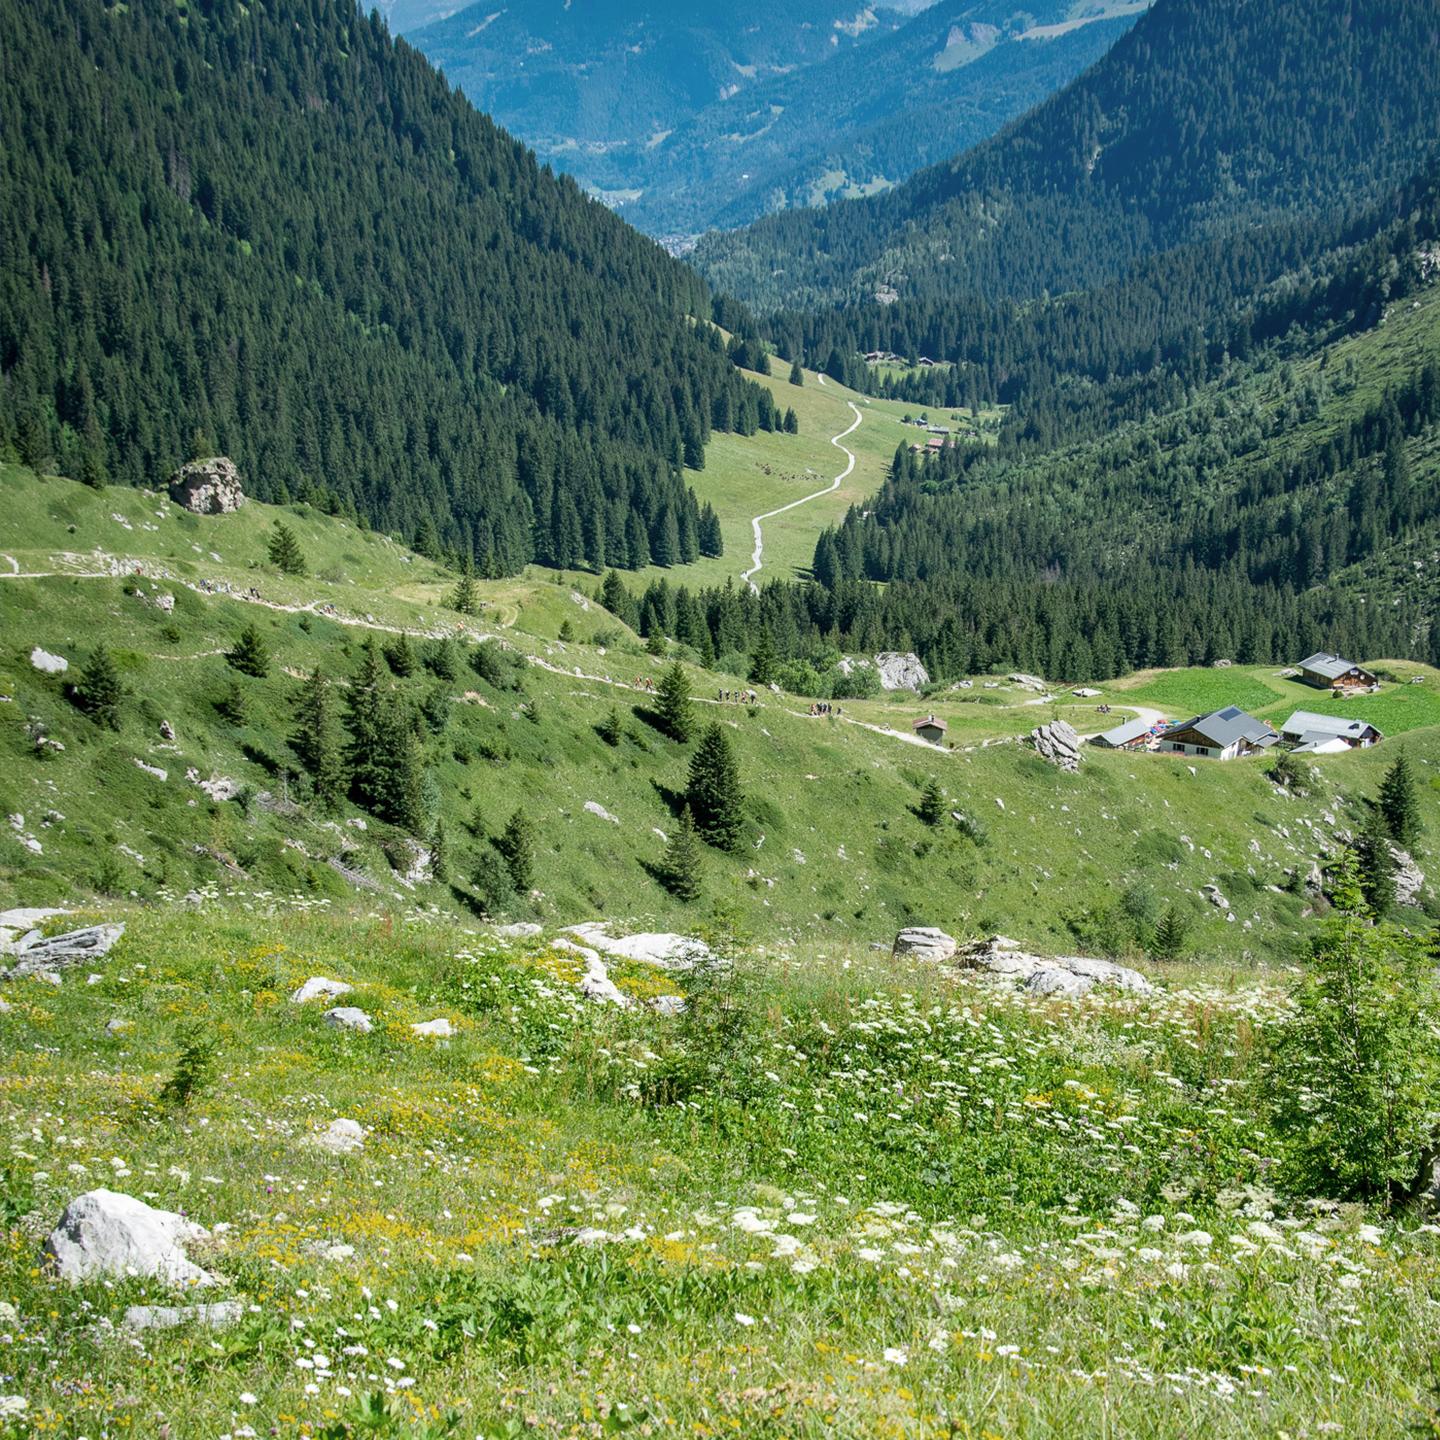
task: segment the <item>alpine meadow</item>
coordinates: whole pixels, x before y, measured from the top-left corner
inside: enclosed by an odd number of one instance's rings
[[[791,1440],[1391,1440],[1440,1433],[1440,10],[1425,0],[791,0],[659,5],[647,0],[0,0],[0,1440],[517,1440],[520,1436]]]

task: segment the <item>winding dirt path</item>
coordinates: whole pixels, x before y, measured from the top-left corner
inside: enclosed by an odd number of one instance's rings
[[[855,454],[841,443],[863,423],[863,414],[853,402],[846,402],[854,415],[854,420],[845,430],[832,437],[830,443],[843,452],[848,458],[845,468],[823,489],[753,518],[751,522],[755,545],[752,555],[753,566],[742,574],[742,578],[752,591],[758,594],[758,588],[753,579],[763,567],[763,542],[762,522],[787,512],[827,494],[833,493],[853,471],[857,462]]]

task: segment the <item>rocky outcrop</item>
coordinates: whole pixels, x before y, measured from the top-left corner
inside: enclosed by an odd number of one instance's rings
[[[208,1238],[208,1231],[180,1214],[155,1209],[128,1194],[99,1189],[78,1196],[64,1209],[58,1224],[43,1244],[42,1257],[47,1269],[73,1284],[104,1276],[154,1278],[176,1286],[201,1286],[217,1283],[216,1277],[190,1261],[183,1248],[188,1242]]]
[[[193,513],[207,515],[231,513],[242,507],[246,500],[237,467],[225,456],[191,461],[174,472],[169,481],[169,494],[174,501]]]
[[[1077,773],[1080,767],[1081,751],[1081,740],[1076,730],[1066,721],[1058,719],[1036,728],[1031,734],[1030,740],[1038,754],[1048,762],[1069,773]]]
[[[110,923],[85,928],[46,938],[39,931],[31,930],[12,943],[0,945],[0,952],[16,956],[16,963],[7,970],[0,971],[0,978],[17,979],[45,972],[61,971],[85,961],[93,961],[103,957],[124,934],[124,924]]]
[[[913,653],[884,652],[875,656],[874,661],[882,689],[889,691],[907,690],[917,691],[930,683],[930,676],[918,656]]]
[[[1009,682],[1024,690],[1042,695],[1047,692],[1048,688],[1043,678],[1022,672],[1014,672],[1007,676]]]
[[[568,933],[573,935],[585,945],[607,955],[636,961],[672,971],[683,971],[713,959],[713,953],[703,941],[677,934],[646,932],[618,938],[610,936],[608,922],[588,922],[568,928]]]
[[[311,977],[291,994],[290,1001],[294,1004],[305,1004],[316,999],[335,999],[352,992],[353,985],[324,977]]]
[[[30,661],[33,668],[42,673],[54,675],[63,674],[68,671],[69,663],[66,658],[46,651],[42,647],[36,646],[31,650]]]
[[[373,1023],[366,1012],[356,1007],[336,1007],[326,1012],[322,1018],[324,1023],[331,1028],[366,1034],[373,1030]]]
[[[910,956],[922,961],[947,962],[955,956],[958,946],[955,939],[938,928],[928,927],[910,927],[900,931],[894,942],[892,953],[896,956]]]
[[[962,947],[955,960],[959,966],[980,971],[1015,982],[1031,993],[1039,995],[1084,995],[1099,984],[1139,994],[1152,994],[1155,987],[1139,972],[1114,962],[1086,957],[1041,957],[1028,953],[1014,940],[998,936]]]
[[[1396,867],[1394,877],[1396,903],[1408,906],[1420,906],[1421,894],[1425,880],[1425,875],[1409,852],[1391,844],[1390,851]]]

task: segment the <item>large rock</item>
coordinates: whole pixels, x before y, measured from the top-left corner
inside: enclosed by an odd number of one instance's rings
[[[625,1009],[631,1008],[632,1000],[620,991],[608,974],[608,970],[598,951],[562,937],[554,941],[554,948],[579,955],[586,967],[578,985],[581,994],[587,999]]]
[[[64,657],[48,652],[41,647],[37,646],[32,649],[30,656],[30,662],[33,668],[43,673],[53,675],[66,673],[69,667],[68,660]]]
[[[946,962],[953,958],[957,950],[957,940],[938,928],[928,927],[909,927],[899,932],[894,942],[892,953],[896,956],[912,956],[923,961]]]
[[[180,1214],[155,1209],[130,1195],[99,1188],[72,1199],[42,1247],[43,1261],[60,1278],[75,1284],[103,1276],[155,1278],[176,1286],[203,1286],[217,1283],[217,1278],[190,1261],[183,1248],[187,1242],[207,1238],[208,1231]]]
[[[1397,903],[1408,906],[1419,906],[1421,902],[1420,893],[1424,886],[1425,876],[1411,854],[1404,849],[1391,845],[1390,850],[1396,866],[1394,877],[1395,893]]]
[[[351,1119],[336,1119],[330,1123],[326,1130],[312,1137],[311,1142],[315,1147],[337,1155],[348,1154],[363,1148],[366,1133],[360,1123]]]
[[[3,946],[3,951],[17,957],[16,962],[8,971],[0,972],[0,978],[17,979],[41,973],[64,970],[85,961],[92,961],[104,956],[124,934],[125,926],[120,923],[110,923],[86,928],[46,938],[36,930],[22,936],[18,941]]]
[[[930,676],[918,656],[913,653],[883,652],[874,658],[882,689],[889,691],[904,690],[916,691],[930,683]]]
[[[367,1034],[373,1030],[373,1023],[366,1012],[356,1007],[336,1007],[326,1012],[322,1018],[325,1024],[332,1028]]]
[[[456,1033],[453,1024],[448,1018],[442,1017],[430,1021],[413,1023],[410,1027],[412,1033],[421,1038],[429,1038],[448,1039]]]
[[[169,494],[174,501],[193,513],[209,515],[234,512],[243,506],[246,500],[237,467],[225,456],[191,461],[174,472],[169,481]]]
[[[671,933],[646,932],[618,938],[610,936],[608,922],[587,922],[569,928],[569,933],[575,935],[583,944],[608,955],[652,965],[671,971],[683,971],[714,958],[713,953],[705,943],[693,938]]]
[[[1029,992],[1042,995],[1084,995],[1098,984],[1141,994],[1152,994],[1154,988],[1146,977],[1131,968],[1109,961],[1086,957],[1042,957],[1028,953],[1015,941],[1001,935],[968,945],[958,952],[957,960],[961,967],[975,969],[1020,984]]]
[[[1077,731],[1066,721],[1057,719],[1039,727],[1032,731],[1030,739],[1036,751],[1043,759],[1069,773],[1076,773],[1080,767],[1081,741]]]

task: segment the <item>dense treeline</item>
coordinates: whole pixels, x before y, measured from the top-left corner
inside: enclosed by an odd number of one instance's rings
[[[581,194],[471,108],[419,55],[344,0],[241,5],[235,1],[0,0],[0,389],[0,451],[89,480],[154,484],[198,449],[230,453],[260,499],[309,498],[507,574],[527,562],[636,566],[692,559],[702,548],[702,517],[679,467],[700,462],[712,427],[781,427],[770,396],[738,376],[708,318],[711,299],[699,278]]]
[[[877,285],[892,283],[903,297],[924,301],[943,294],[1030,297],[1105,284],[1125,274],[1139,257],[1277,216],[1326,211],[1401,183],[1440,137],[1440,69],[1432,63],[1440,38],[1432,0],[1160,0],[1096,66],[996,137],[876,198],[770,217],[743,231],[706,238],[695,254],[698,265],[719,288],[771,309],[872,295]]]

